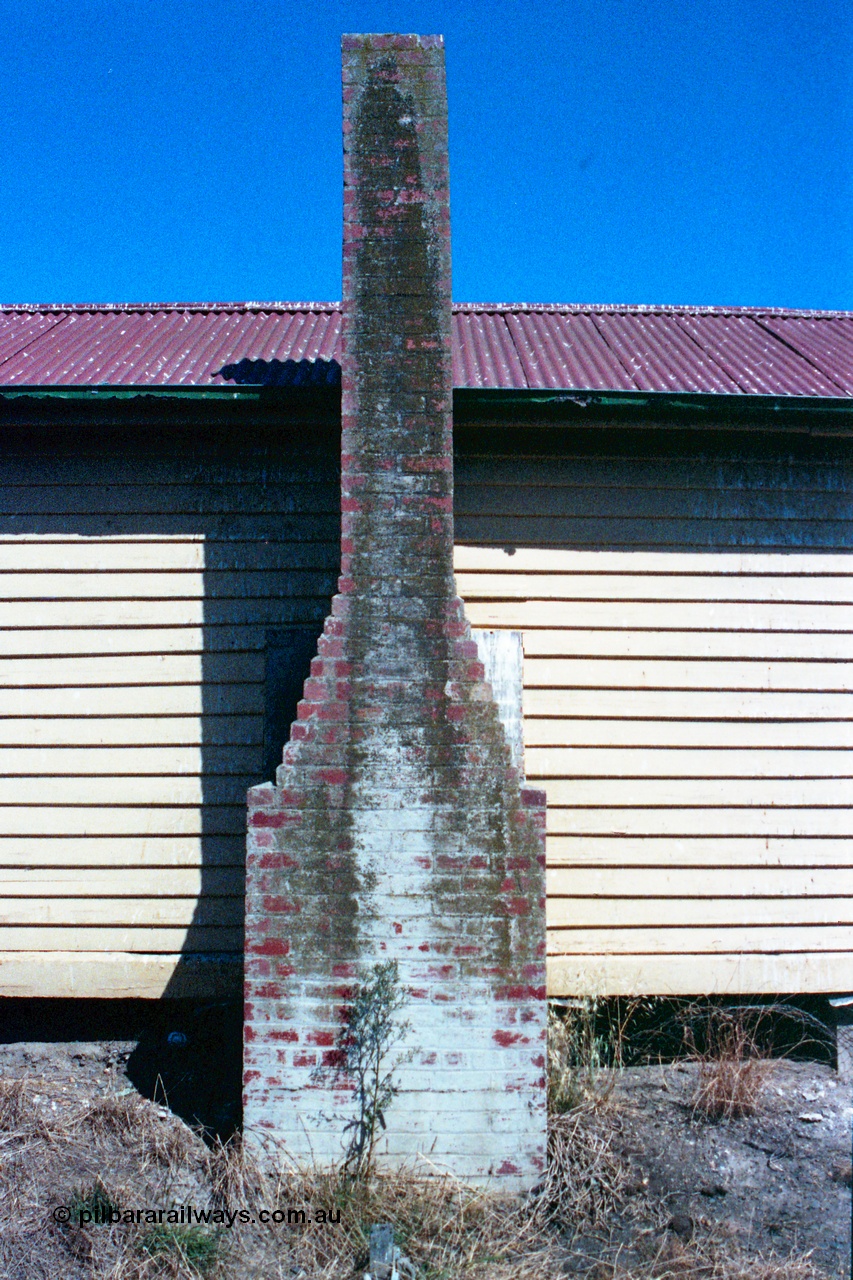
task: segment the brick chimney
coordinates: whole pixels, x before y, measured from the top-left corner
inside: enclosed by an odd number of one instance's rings
[[[510,761],[509,747],[454,582],[450,259],[446,99],[442,37],[358,35],[343,37],[344,131],[344,328],[342,434],[342,572],[275,784],[249,791],[246,922],[245,1117],[246,1130],[274,1134],[294,1158],[330,1164],[340,1160],[353,1101],[328,1070],[351,986],[378,961],[396,958],[408,1005],[410,1059],[397,1070],[400,1093],[389,1110],[378,1156],[385,1167],[427,1156],[422,1172],[447,1169],[459,1176],[519,1188],[531,1185],[545,1165],[544,793],[528,790]]]

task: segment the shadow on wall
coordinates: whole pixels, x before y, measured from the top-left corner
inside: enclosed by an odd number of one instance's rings
[[[133,957],[178,957],[175,972],[160,1000],[148,999],[128,1071],[137,1088],[162,1099],[187,1120],[226,1135],[239,1123],[246,789],[273,777],[338,576],[340,561],[339,396],[328,381],[249,404],[110,402],[78,404],[16,401],[0,427],[5,486],[0,536],[45,541],[41,555],[60,565],[59,586],[31,604],[44,628],[46,657],[27,657],[21,729],[32,715],[48,748],[86,743],[75,766],[51,766],[40,746],[39,778],[21,780],[37,796],[33,832],[22,841],[21,866],[44,859],[44,841],[52,846],[51,862],[75,868],[81,895],[54,899],[50,925],[44,925],[37,900],[22,924],[52,934],[39,949],[67,950],[66,930],[74,928],[74,949],[98,955],[111,952],[133,972]],[[61,668],[62,688],[44,688],[55,666]],[[22,605],[32,594],[32,579],[22,575]],[[41,785],[57,775],[59,798]]]
[[[340,448],[337,396],[329,402],[335,418],[321,422],[299,398],[270,422],[246,421],[240,430],[197,439],[195,460],[206,468],[205,496],[210,506],[205,542],[201,721],[203,743],[201,804],[202,878],[185,949],[183,968],[239,959],[237,998],[187,1003],[178,998],[186,988],[186,975],[177,973],[160,1000],[162,1011],[128,1063],[128,1075],[148,1096],[167,1096],[170,1108],[190,1123],[201,1123],[211,1132],[227,1138],[241,1123],[243,1014],[242,986],[246,788],[274,779],[336,584],[340,563]],[[312,369],[308,362],[241,361],[234,381],[293,389],[296,396],[339,385],[340,367]],[[236,893],[229,876],[240,869]]]

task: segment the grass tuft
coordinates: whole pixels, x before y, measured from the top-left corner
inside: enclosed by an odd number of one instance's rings
[[[82,1116],[83,1122],[87,1124],[95,1134],[129,1137],[138,1133],[146,1118],[147,1103],[134,1092],[125,1096],[109,1094],[93,1100]]]
[[[762,1039],[760,1021],[748,1008],[712,1007],[707,1012],[700,1043],[692,1026],[685,1026],[685,1040],[690,1060],[697,1064],[698,1070],[692,1100],[693,1110],[711,1119],[732,1119],[755,1114],[774,1064]]]
[[[203,1274],[209,1271],[217,1260],[221,1245],[221,1237],[216,1233],[211,1232],[200,1226],[184,1226],[164,1224],[155,1226],[143,1236],[140,1242],[140,1251],[152,1258],[170,1257]]]
[[[74,1188],[67,1200],[67,1205],[71,1212],[71,1222],[77,1225],[81,1225],[81,1216],[84,1212],[95,1218],[107,1216],[118,1208],[116,1201],[110,1194],[98,1176],[88,1189]]]
[[[13,1133],[20,1130],[26,1123],[27,1117],[33,1108],[32,1091],[29,1081],[22,1079],[1,1079],[0,1084],[0,1132]]]
[[[550,1115],[562,1115],[584,1105],[605,1102],[611,1095],[616,1079],[613,1069],[621,1063],[621,1035],[618,1027],[610,1026],[603,1030],[599,1025],[597,999],[587,998],[558,1008],[550,1005],[548,1019],[548,1110]]]

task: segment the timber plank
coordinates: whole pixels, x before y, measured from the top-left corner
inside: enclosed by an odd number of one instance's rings
[[[526,688],[540,687],[562,689],[582,687],[647,689],[674,689],[800,691],[853,692],[853,661],[789,662],[706,660],[677,661],[664,659],[529,658],[524,662],[524,683]],[[0,681],[3,677],[4,663],[0,658]]]
[[[853,951],[842,949],[835,952],[809,953],[716,953],[710,963],[707,955],[681,951],[675,962],[672,956],[630,955],[615,956],[586,955],[579,957],[552,955],[547,959],[547,989],[550,996],[588,995],[592,996],[697,995],[776,995],[780,992],[810,991],[830,993],[853,990]]]
[[[709,869],[728,868],[794,868],[804,871],[853,867],[853,836],[827,838],[744,836],[603,836],[550,834],[547,839],[548,867],[575,867],[580,874],[597,873],[597,868],[606,868],[605,875],[621,874],[635,867],[667,873],[670,869],[695,868]]]
[[[267,640],[267,628],[263,626],[151,626],[140,628],[123,625],[92,627],[80,627],[72,625],[35,629],[30,628],[4,629],[0,631],[0,657],[62,657],[103,655],[170,654],[174,653],[189,654],[261,653],[265,651]],[[64,615],[74,612],[74,605],[65,605]],[[116,603],[115,614],[120,617],[122,606]],[[58,609],[53,622],[58,624],[61,620]],[[22,605],[20,610],[28,612],[28,606]]]
[[[188,654],[172,653],[60,657],[42,656],[0,657],[0,688],[23,687],[31,688],[65,686],[153,685],[201,683],[202,678],[212,683],[259,683],[264,675],[263,655],[256,651],[242,653]]]
[[[722,853],[717,866],[691,867],[625,867],[557,866],[550,858],[547,874],[550,921],[559,924],[561,913],[568,924],[576,922],[568,906],[558,906],[556,901],[590,897],[609,902],[613,899],[655,900],[664,898],[706,900],[750,900],[752,915],[748,919],[771,923],[764,913],[764,899],[787,900],[790,918],[806,922],[804,917],[798,917],[798,899],[818,897],[830,903],[838,899],[836,924],[844,913],[849,914],[853,900],[853,856],[846,866],[796,868],[765,866],[742,868],[727,865]],[[620,918],[617,910],[614,921]]]
[[[147,481],[132,483],[121,477],[108,482],[94,481],[88,484],[78,481],[74,484],[29,484],[19,487],[3,483],[3,514],[19,517],[41,513],[76,515],[83,510],[88,514],[108,515],[113,514],[186,512],[201,517],[212,514],[230,514],[236,510],[261,515],[296,514],[312,515],[337,513],[339,509],[339,492],[329,484],[303,484],[267,485],[237,475],[231,483],[211,484],[160,484]]]
[[[609,931],[676,927],[682,930],[698,927],[749,927],[759,921],[762,928],[777,926],[781,929],[794,931],[805,926],[850,926],[853,922],[853,898],[836,896],[782,897],[759,896],[743,898],[723,897],[685,897],[663,896],[655,898],[549,896],[547,904],[548,928],[554,931],[564,928]],[[781,949],[792,950],[793,945],[783,945]]]
[[[798,692],[689,689],[691,690],[624,688],[536,688],[523,690],[524,717],[564,716],[613,718],[619,716],[652,720],[738,720],[844,721],[853,718],[853,698],[847,692]]]
[[[312,623],[320,631],[332,596],[330,592],[326,595],[244,598],[238,599],[170,598],[81,600],[69,598],[52,600],[0,601],[0,627],[31,631],[38,628],[60,628],[64,630],[100,628],[122,630],[126,628],[166,629],[203,628],[204,648],[228,648],[228,628],[244,628],[251,633],[267,626],[282,626],[294,623]]]
[[[702,927],[650,927],[597,929],[560,927],[548,930],[548,953],[552,955],[651,954],[677,956],[686,952],[713,954],[717,952],[767,953],[840,951],[849,945],[850,925],[815,924],[790,926],[726,925]]]
[[[750,661],[758,660],[769,661],[818,660],[853,661],[853,634],[810,631],[801,633],[701,631],[598,629],[571,628],[547,630],[528,629],[524,634],[525,658],[614,657],[621,658]]]
[[[6,777],[0,776],[0,806],[15,806],[28,805],[35,807],[113,805],[191,806],[230,805],[245,804],[246,789],[264,780],[253,774],[202,778],[192,775],[135,776]],[[6,829],[5,815],[0,811],[0,830]],[[34,816],[34,823],[41,821]]]
[[[156,449],[127,448],[127,441],[121,441],[113,452],[93,451],[82,433],[78,433],[77,438],[68,442],[66,452],[60,455],[55,447],[41,452],[31,435],[25,453],[7,445],[0,462],[0,482],[4,486],[61,485],[74,488],[113,482],[118,475],[125,484],[152,485],[158,488],[209,485],[222,487],[235,483],[324,486],[339,493],[339,473],[334,447],[303,449],[293,437],[285,444],[256,452],[245,439],[235,448],[222,451],[209,438],[204,442],[211,448],[208,456],[189,457],[182,442],[174,441],[171,449],[165,441]]]
[[[853,552],[843,548],[831,553],[781,554],[731,552],[721,551],[711,556],[704,552],[660,552],[593,550],[557,548],[456,545],[454,549],[454,567],[457,572],[507,572],[515,574],[606,573],[705,575],[770,575],[774,576],[833,575],[850,576],[853,572]],[[853,502],[849,512],[853,520]]]
[[[255,512],[238,506],[234,509],[204,514],[192,509],[151,510],[142,503],[140,510],[121,513],[90,510],[84,503],[77,509],[55,511],[48,508],[34,512],[8,513],[5,504],[0,504],[0,533],[11,535],[19,534],[102,537],[106,534],[138,537],[146,534],[156,536],[212,534],[220,541],[229,538],[240,540],[267,537],[276,542],[287,541],[326,542],[333,541],[340,536],[340,513],[336,508],[335,514],[285,514],[274,512]]]
[[[853,830],[853,808],[851,804],[853,781],[850,777],[828,778],[649,778],[623,777],[617,778],[544,778],[543,783],[551,805],[601,806],[612,805],[617,801],[626,808],[657,807],[694,807],[731,809],[736,806],[762,808],[798,808],[832,806],[846,812],[846,822]],[[843,811],[838,822],[845,821]],[[3,784],[0,778],[0,796]]]
[[[107,686],[113,684],[185,684],[203,680],[211,684],[236,683],[260,683],[264,676],[264,655],[261,651],[251,650],[246,652],[126,654],[122,655],[76,655],[65,657],[22,655],[18,657],[0,657],[0,687]]]
[[[567,780],[583,777],[612,777],[620,788],[625,777],[673,778],[721,778],[744,779],[773,778],[781,779],[853,777],[853,751],[811,750],[744,750],[733,748],[722,750],[655,747],[623,748],[609,746],[598,748],[527,748],[525,755],[527,780],[551,778]],[[0,772],[4,757],[0,751]]]
[[[539,757],[531,753],[548,748],[621,748],[779,750],[822,749],[831,753],[840,748],[853,748],[853,721],[753,721],[667,720],[548,718],[531,717],[525,721],[526,760],[535,762]],[[0,721],[0,741],[4,722]]]
[[[562,601],[595,599],[606,600],[706,601],[803,602],[820,604],[835,603],[850,605],[853,601],[853,578],[847,576],[820,574],[791,575],[731,574],[687,574],[575,573],[571,574],[473,573],[465,571],[456,574],[458,591],[466,599],[510,600],[515,599],[558,600]],[[0,594],[6,576],[0,574]]]
[[[655,631],[690,630],[721,632],[733,631],[841,632],[848,636],[853,634],[853,605],[837,604],[818,605],[807,602],[768,603],[740,601],[677,601],[667,601],[665,614],[659,601],[586,600],[569,602],[528,599],[508,600],[499,598],[492,600],[466,600],[466,611],[473,626],[525,630],[525,637],[534,629],[606,629]]]
[[[68,926],[0,925],[0,952],[101,951],[141,952],[150,954],[183,952],[208,953],[241,953],[243,944],[243,929],[234,927],[194,925],[188,927]]]
[[[151,835],[90,834],[77,836],[60,835],[0,835],[0,866],[18,870],[25,867],[30,875],[35,868],[72,868],[72,874],[83,868],[121,868],[125,873],[150,868],[204,868],[204,875],[216,868],[243,868],[245,856],[245,821],[241,830],[236,827],[232,835],[187,834]]]
[[[659,490],[698,488],[708,490],[793,490],[817,493],[853,493],[853,468],[847,459],[810,459],[806,461],[735,456],[728,458],[703,458],[689,455],[643,456],[608,455],[606,442],[602,442],[596,457],[580,454],[544,454],[460,453],[456,460],[458,487],[478,487],[484,485],[584,486]]]
[[[333,540],[303,544],[297,541],[273,541],[263,538],[219,540],[198,534],[135,538],[126,536],[59,539],[56,535],[44,537],[3,535],[0,539],[0,572],[95,572],[247,570],[290,568],[338,570],[339,546]]]
[[[481,484],[459,486],[455,494],[455,509],[460,517],[504,517],[517,520],[526,516],[549,517],[606,517],[614,522],[636,517],[670,520],[816,521],[851,521],[851,496],[825,489],[817,502],[814,494],[793,489],[786,490],[782,501],[778,491],[766,489],[738,489],[620,486],[578,486],[568,480],[564,485],[508,484]]]
[[[0,776],[36,776],[55,778],[76,776],[101,777],[144,775],[155,777],[182,775],[198,777],[208,780],[235,775],[241,777],[256,776],[262,767],[262,752],[259,747],[165,746],[148,747],[104,745],[105,746],[0,747]],[[120,790],[122,783],[118,782],[115,787]]]
[[[851,524],[843,521],[797,520],[675,519],[624,517],[618,522],[609,517],[586,516],[473,516],[460,513],[455,519],[455,535],[458,542],[551,547],[571,545],[618,550],[670,548],[674,551],[688,551],[704,548],[715,553],[723,549],[789,550],[800,551],[807,547],[826,552],[851,543]]]
[[[11,896],[4,900],[0,940],[4,937],[7,929],[14,926],[53,927],[129,926],[143,928],[204,926],[237,929],[242,928],[244,913],[243,896],[219,897],[193,894],[187,897],[81,897],[23,897]]]
[[[0,599],[7,601],[35,599],[67,600],[90,599],[166,599],[249,598],[292,594],[296,596],[327,595],[334,589],[336,569],[320,574],[312,570],[295,568],[282,571],[259,569],[233,571],[209,569],[203,572],[161,569],[144,572],[107,571],[101,572],[0,572]]]
[[[143,629],[121,626],[92,628],[59,625],[48,629],[18,628],[0,630],[0,659],[5,658],[86,657],[120,655],[161,655],[174,653],[200,655],[206,651],[205,634],[200,626],[153,626]],[[74,604],[66,604],[62,614],[71,622],[74,609]],[[115,604],[115,615],[120,616],[122,606]],[[261,645],[263,632],[259,629],[256,634]],[[57,609],[53,621],[58,622],[61,615]],[[21,605],[21,613],[27,612],[27,605]]]
[[[103,687],[98,685],[31,688],[0,687],[0,717],[62,716],[103,717],[111,712],[117,717],[161,715],[187,716],[262,713],[264,704],[263,684],[202,684],[198,681],[186,684],[160,685],[147,684]]]
[[[0,865],[0,893],[4,898],[20,897],[38,899],[52,897],[71,899],[83,897],[158,899],[164,897],[187,899],[200,896],[236,898],[244,895],[245,871],[242,866],[190,867],[162,867],[154,877],[149,869],[140,867],[8,867]]]
[[[202,759],[211,759],[210,753],[224,747],[232,747],[249,752],[263,746],[263,716],[258,714],[226,716],[115,716],[19,718],[0,718],[0,747],[49,748],[71,750],[77,747],[132,748],[136,749],[173,747],[187,750],[204,746]]]
[[[159,999],[163,996],[222,1000],[240,994],[242,982],[242,954],[207,956],[195,963],[182,954],[148,955],[118,951],[101,953],[77,950],[64,952],[10,951],[0,952],[0,988],[6,997]]]
[[[6,838],[21,836],[36,838],[56,836],[65,837],[100,836],[142,837],[203,836],[204,840],[216,836],[238,835],[245,839],[246,809],[245,802],[233,805],[206,805],[203,815],[198,805],[169,806],[117,804],[102,806],[45,804],[34,806],[29,804],[9,805],[2,810],[0,828]]]
[[[773,837],[853,837],[853,816],[848,808],[809,808],[709,807],[705,805],[694,807],[629,808],[599,807],[562,807],[550,802],[545,816],[548,834],[622,837],[641,836],[685,837],[689,838],[721,836],[756,837],[769,840]]]

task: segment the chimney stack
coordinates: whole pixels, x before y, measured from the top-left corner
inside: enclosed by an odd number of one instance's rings
[[[450,242],[444,49],[441,37],[355,35],[343,37],[344,135],[344,303],[341,578],[275,783],[249,791],[246,928],[245,1126],[281,1139],[293,1158],[330,1165],[341,1160],[353,1099],[334,1077],[335,1043],[351,990],[379,960],[396,959],[408,1003],[407,1058],[394,1074],[399,1088],[377,1151],[385,1168],[427,1156],[422,1172],[441,1170],[514,1189],[533,1185],[545,1161],[544,793],[528,790],[510,760],[504,732],[454,585]]]

